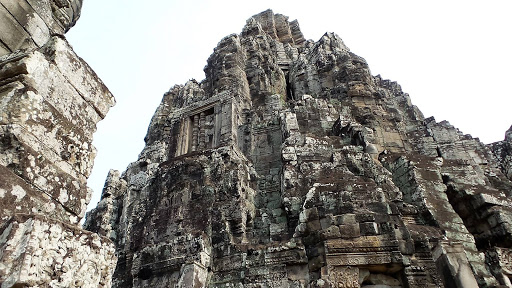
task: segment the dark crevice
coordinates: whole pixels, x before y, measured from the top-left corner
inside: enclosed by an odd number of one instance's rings
[[[0,38],[0,45],[4,47],[6,49],[11,53],[14,51],[8,47],[5,42],[3,42]]]
[[[153,274],[151,269],[147,267],[145,267],[141,269],[138,274],[138,278],[143,279],[141,280],[146,280],[150,279]]]
[[[440,147],[436,147],[437,156],[440,157],[442,157],[442,153],[441,152]]]
[[[289,78],[289,74],[287,70],[282,70],[285,76],[286,94],[286,100],[295,100],[293,90],[290,84]]]

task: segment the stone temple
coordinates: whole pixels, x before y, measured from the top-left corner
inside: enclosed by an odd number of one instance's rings
[[[94,152],[89,140],[95,125],[113,103],[112,97],[86,64],[73,54],[63,38],[54,36],[43,45],[26,48],[20,55],[3,57],[0,68],[2,139],[0,149],[1,194],[0,287],[270,287],[354,287],[381,288],[446,287],[512,287],[512,126],[503,141],[487,145],[448,124],[424,116],[398,84],[371,74],[365,59],[351,52],[338,35],[329,32],[316,42],[304,38],[297,22],[268,10],[249,18],[241,33],[223,38],[207,61],[204,80],[175,85],[165,94],[153,117],[145,139],[146,145],[136,161],[122,173],[112,170],[107,177],[100,204],[86,216],[85,231],[76,226],[88,198],[85,184]],[[72,268],[79,277],[65,276]],[[76,95],[58,91],[74,88]],[[51,77],[61,77],[69,82],[56,82]],[[74,76],[91,82],[74,81]],[[60,105],[74,105],[60,110]]]

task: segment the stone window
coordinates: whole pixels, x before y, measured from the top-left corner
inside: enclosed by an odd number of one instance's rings
[[[215,106],[207,106],[184,117],[181,130],[178,149],[176,155],[177,156],[198,151],[202,151],[214,148],[218,145],[218,134],[216,122]]]

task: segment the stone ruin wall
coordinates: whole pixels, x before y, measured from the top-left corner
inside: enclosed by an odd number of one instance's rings
[[[87,216],[86,228],[112,239],[116,246],[118,259],[112,287],[483,287],[511,287],[512,219],[510,158],[512,139],[509,131],[504,141],[486,146],[477,139],[463,134],[447,122],[424,117],[397,83],[372,75],[365,60],[350,51],[336,34],[327,33],[317,42],[304,39],[297,22],[268,10],[250,18],[240,35],[230,35],[221,40],[205,66],[206,79],[199,83],[194,80],[173,87],[164,96],[151,121],[141,155],[122,173],[113,170],[108,175],[99,206]]]
[[[74,25],[80,14],[81,0],[48,1],[22,0],[18,1],[0,0],[0,7],[0,284],[1,288],[12,287],[111,287],[111,274],[116,262],[115,249],[110,239],[82,229],[78,224],[84,216],[92,192],[86,182],[92,168],[95,150],[91,143],[97,122],[103,119],[115,102],[111,94],[87,63],[77,56],[64,37],[64,33]]]

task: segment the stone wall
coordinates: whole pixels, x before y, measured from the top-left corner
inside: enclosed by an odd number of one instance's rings
[[[509,202],[512,184],[506,174],[507,152],[497,161],[496,154],[476,139],[462,133],[448,123],[425,118],[398,84],[372,75],[365,60],[352,52],[335,33],[327,33],[318,41],[305,40],[296,21],[289,22],[287,17],[268,10],[250,18],[239,35],[230,35],[221,40],[205,67],[206,79],[199,83],[194,80],[173,87],[164,96],[150,124],[144,150],[125,172],[110,171],[98,209],[88,214],[85,226],[113,240],[119,258],[113,280],[113,287],[464,287],[510,287],[508,253],[511,247],[510,221],[512,212]]]
[[[108,239],[81,229],[78,225],[85,213],[92,191],[87,186],[87,179],[91,171],[95,154],[92,138],[97,122],[104,118],[109,109],[115,102],[112,95],[90,67],[75,54],[63,35],[75,22],[80,13],[81,1],[7,1],[0,2],[0,39],[2,45],[0,61],[0,254],[0,282],[2,287],[110,287],[112,269],[116,260],[114,247]]]

